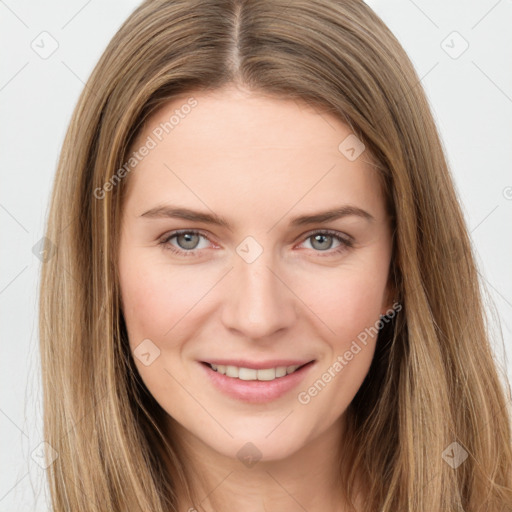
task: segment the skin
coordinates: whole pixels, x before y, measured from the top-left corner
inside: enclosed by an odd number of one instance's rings
[[[223,511],[341,511],[340,492],[336,477],[343,448],[344,413],[365,378],[373,356],[376,339],[370,336],[361,349],[325,387],[305,405],[298,401],[298,393],[308,389],[351,345],[361,332],[374,325],[393,303],[388,277],[392,246],[391,230],[380,183],[366,151],[352,162],[337,148],[352,130],[331,114],[320,113],[306,103],[266,96],[231,86],[213,92],[189,94],[174,99],[147,121],[133,147],[139,148],[159,123],[164,122],[192,96],[199,102],[132,171],[123,210],[119,260],[119,271],[123,310],[132,351],[146,338],[161,352],[148,367],[135,357],[136,366],[149,390],[169,416],[168,431],[186,455],[195,488],[205,510],[213,510],[209,502],[216,499]],[[254,359],[299,358],[316,361],[299,387],[268,403],[249,403],[228,397],[212,386],[199,362],[213,357]],[[230,224],[230,228],[184,219],[140,216],[145,212],[164,203],[223,216]],[[290,219],[347,205],[363,209],[373,217],[371,221],[356,215],[300,226],[291,226]],[[245,261],[235,250],[247,236],[253,236],[263,251],[252,263]],[[260,451],[262,460],[247,468],[236,455],[248,441]],[[328,229],[353,239],[352,248],[328,236],[316,243],[313,235]],[[180,237],[168,238],[178,229],[197,229],[206,237]],[[164,245],[192,252],[196,255],[175,254]],[[182,500],[180,510],[191,510],[192,504]]]

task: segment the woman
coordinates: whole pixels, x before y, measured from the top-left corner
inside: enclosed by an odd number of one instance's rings
[[[397,40],[368,6],[359,1],[152,1],[143,2],[114,36],[83,91],[65,139],[53,193],[46,235],[58,249],[43,268],[40,308],[46,439],[59,456],[48,469],[54,510],[92,511],[247,510],[512,511],[512,467],[511,436],[506,396],[492,356],[471,246],[436,128],[415,71]]]

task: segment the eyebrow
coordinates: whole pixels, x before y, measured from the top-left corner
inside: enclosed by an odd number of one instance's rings
[[[175,207],[168,205],[153,207],[139,216],[149,218],[177,218],[186,220],[206,223],[223,227],[231,230],[231,226],[227,220],[216,214],[192,210],[187,208]],[[376,219],[368,212],[358,207],[350,205],[344,205],[338,208],[300,216],[293,218],[290,222],[290,226],[297,227],[312,224],[324,223],[330,221],[349,216],[356,216],[373,223]]]

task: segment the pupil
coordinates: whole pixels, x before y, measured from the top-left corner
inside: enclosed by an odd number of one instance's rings
[[[194,249],[194,248],[197,244],[197,240],[194,240],[198,235],[187,233],[186,234],[182,234],[178,236],[178,243],[182,248],[187,249]],[[184,240],[183,244],[182,240]]]
[[[332,244],[332,237],[328,235],[317,234],[319,235],[313,235],[313,247],[322,250],[329,249]],[[320,246],[314,246],[316,242],[320,242]],[[327,241],[331,243],[327,243],[327,247],[325,244],[326,240]]]

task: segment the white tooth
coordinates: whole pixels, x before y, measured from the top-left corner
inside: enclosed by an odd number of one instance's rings
[[[245,381],[257,380],[264,381],[271,381],[277,378],[283,377],[294,372],[301,365],[282,366],[274,368],[261,369],[259,370],[233,366],[229,365],[215,365],[211,364],[212,369],[231,378],[238,378]]]
[[[287,369],[287,374],[290,374],[294,372],[299,366],[300,365],[294,365],[292,366],[288,366]]]
[[[257,379],[261,381],[267,381],[274,380],[276,377],[276,373],[275,368],[271,368],[267,369],[261,369],[257,370]]]
[[[231,366],[230,365],[226,366],[226,376],[238,378],[239,374],[239,368],[235,366]]]
[[[256,380],[257,378],[257,374],[259,371],[255,369],[243,368],[239,368],[238,377],[239,379],[244,380]]]
[[[280,366],[275,369],[275,373],[276,377],[282,377],[286,375],[287,373],[287,367],[285,366]]]

